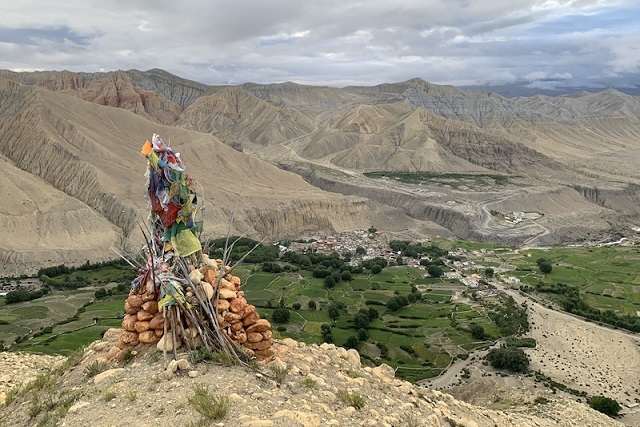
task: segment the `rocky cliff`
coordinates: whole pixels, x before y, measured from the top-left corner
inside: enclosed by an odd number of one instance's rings
[[[452,396],[395,379],[393,369],[385,365],[377,367],[362,367],[358,352],[329,345],[307,345],[288,339],[275,342],[276,359],[268,365],[259,366],[257,371],[241,367],[226,367],[203,363],[194,365],[185,359],[164,369],[160,354],[142,351],[126,366],[104,366],[109,369],[96,375],[98,371],[89,367],[106,352],[117,333],[108,332],[105,336],[106,342],[98,342],[85,351],[84,358],[66,364],[70,368],[53,373],[40,369],[41,375],[36,382],[18,388],[12,383],[13,390],[8,404],[0,409],[1,418],[6,425],[16,426],[61,424],[68,427],[137,425],[142,427],[168,423],[176,425],[231,425],[243,427],[398,426],[442,427],[449,426],[478,427],[549,427],[553,426],[612,427],[622,425],[574,400],[557,397],[546,403],[530,402],[518,408],[507,411],[488,410],[456,400]],[[196,388],[209,390],[211,396],[228,398],[228,412],[220,418],[202,421],[193,400]],[[13,360],[8,367],[0,357],[0,380],[11,370],[23,370],[21,360]],[[87,377],[92,370],[94,377]]]

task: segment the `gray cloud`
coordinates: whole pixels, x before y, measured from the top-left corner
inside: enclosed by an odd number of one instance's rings
[[[544,84],[544,88],[634,84],[640,72],[640,30],[631,18],[640,14],[640,7],[635,1],[617,0],[514,0],[507,2],[492,0],[406,0],[402,2],[375,0],[364,2],[329,0],[322,2],[294,2],[287,0],[194,0],[189,2],[104,0],[97,5],[90,2],[23,0],[3,6],[3,26],[0,30],[0,68],[19,69],[66,69],[77,71],[162,68],[184,77],[212,84],[226,83],[295,81],[300,83],[334,85],[373,84],[419,77],[435,83],[460,85],[521,83],[529,85]]]

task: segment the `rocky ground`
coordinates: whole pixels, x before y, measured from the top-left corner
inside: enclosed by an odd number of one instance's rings
[[[259,372],[246,367],[225,367],[212,363],[191,364],[184,354],[165,371],[161,353],[151,352],[137,354],[126,366],[113,365],[107,370],[92,377],[87,375],[96,360],[102,357],[112,342],[96,343],[87,350],[79,363],[60,374],[46,373],[35,382],[10,393],[9,404],[0,409],[0,426],[56,425],[69,427],[134,425],[138,427],[162,425],[191,426],[204,425],[253,427],[260,426],[314,427],[319,426],[462,426],[466,427],[557,426],[618,426],[617,422],[574,401],[555,397],[548,403],[525,405],[516,410],[502,411],[488,410],[455,400],[452,396],[395,379],[393,369],[385,365],[374,368],[362,367],[357,352],[329,345],[306,345],[286,338],[275,343],[276,359],[266,365],[260,365]],[[191,402],[197,385],[206,386],[212,394],[228,396],[230,405],[229,413],[223,418],[198,425],[201,417]],[[21,360],[8,360],[9,366],[0,366],[0,377]],[[113,341],[118,332],[113,330],[105,335],[107,341]]]
[[[61,356],[51,356],[37,355],[26,353],[22,353],[0,352],[0,403],[4,402],[7,394],[11,388],[17,387],[23,382],[31,381],[36,378],[38,374],[49,371],[57,366],[61,365],[65,358]]]

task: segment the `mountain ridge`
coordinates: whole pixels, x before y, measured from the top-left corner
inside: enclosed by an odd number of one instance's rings
[[[127,235],[132,223],[130,209],[141,209],[142,202],[127,189],[140,177],[118,168],[135,169],[136,145],[157,131],[178,142],[184,139],[199,141],[187,155],[196,157],[193,174],[205,180],[236,188],[258,159],[334,191],[343,191],[349,198],[322,192],[296,179],[265,179],[252,174],[256,208],[263,216],[252,215],[250,208],[242,208],[242,219],[236,218],[246,231],[275,237],[288,227],[274,215],[281,207],[291,227],[286,236],[323,230],[330,232],[347,225],[371,226],[365,222],[380,221],[390,230],[420,222],[417,206],[430,206],[425,225],[435,222],[457,236],[474,236],[513,243],[553,243],[606,237],[612,223],[630,227],[640,223],[636,192],[631,188],[640,178],[636,165],[640,160],[640,99],[614,90],[550,98],[545,96],[509,99],[491,92],[471,92],[450,86],[435,85],[419,79],[367,87],[316,87],[288,82],[272,85],[250,83],[234,86],[209,86],[156,69],[91,73],[51,72],[21,73],[0,70],[0,85],[3,89],[0,121],[7,136],[1,141],[0,152],[14,165],[47,181],[51,172],[64,176],[50,159],[59,158],[78,170],[56,185],[99,213]],[[530,194],[545,194],[536,209],[543,217],[533,226],[513,226],[489,215],[488,206],[517,209],[515,204],[496,201],[503,197],[524,202]],[[365,172],[412,173],[425,177],[422,183],[387,182],[365,177]],[[225,165],[224,156],[247,166],[236,168],[216,167],[224,178],[212,178],[211,165]],[[463,177],[479,173],[504,177],[500,183]],[[259,206],[269,194],[278,200],[269,214]],[[230,216],[230,207],[214,206],[218,223]],[[453,174],[466,185],[434,179],[439,174]],[[573,208],[582,210],[588,230],[582,232]],[[109,154],[126,145],[125,160]],[[557,203],[558,187],[571,203]],[[257,168],[267,176],[278,174],[261,166]],[[295,190],[281,188],[284,183],[295,182]],[[468,217],[464,221],[448,219],[457,217],[459,211]],[[89,152],[100,153],[99,165]],[[394,212],[394,224],[388,224],[389,212]],[[370,188],[379,188],[381,196],[374,196]],[[409,193],[412,201],[398,205]],[[313,205],[326,214],[315,215]],[[102,186],[119,190],[101,191]],[[366,199],[353,199],[361,193]]]

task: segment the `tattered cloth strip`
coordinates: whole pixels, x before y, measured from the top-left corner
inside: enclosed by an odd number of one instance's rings
[[[201,245],[195,233],[201,232],[201,224],[197,225],[193,218],[196,212],[197,200],[193,182],[185,172],[179,154],[174,152],[157,134],[153,134],[152,141],[146,141],[141,150],[148,160],[147,179],[147,194],[152,210],[160,219],[165,228],[163,238],[165,242],[170,242],[176,256],[188,256],[202,250]]]

